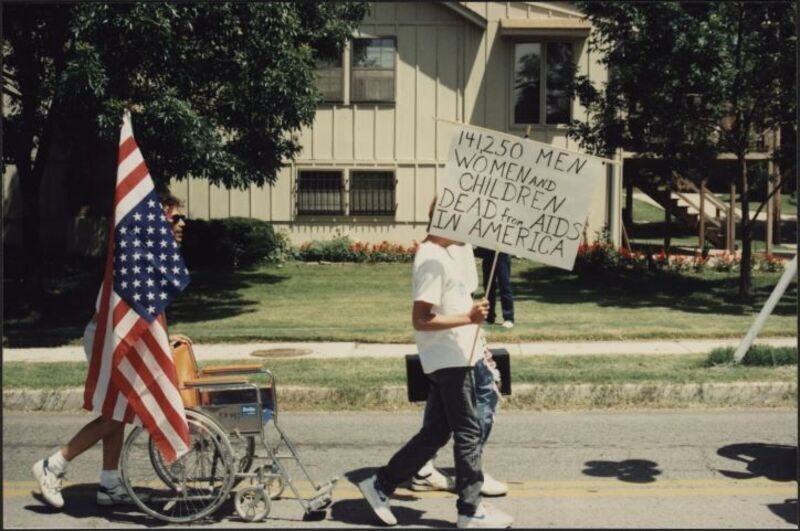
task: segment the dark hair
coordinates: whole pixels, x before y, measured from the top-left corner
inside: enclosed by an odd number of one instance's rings
[[[162,206],[167,207],[179,208],[184,206],[184,202],[180,199],[173,195],[167,190],[158,193]]]

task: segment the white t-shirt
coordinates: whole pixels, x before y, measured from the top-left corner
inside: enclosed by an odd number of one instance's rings
[[[467,243],[463,245],[450,245],[445,249],[453,259],[460,270],[468,291],[472,293],[477,290],[479,280],[473,248],[471,244]]]
[[[428,241],[419,245],[414,261],[412,285],[412,300],[428,302],[433,305],[432,313],[439,315],[467,314],[471,309],[473,302],[462,275],[462,270],[442,246]],[[470,356],[477,325],[471,324],[440,331],[415,331],[415,337],[423,371],[427,374],[443,368],[468,366]],[[473,366],[481,359],[481,355],[474,355],[472,361]]]

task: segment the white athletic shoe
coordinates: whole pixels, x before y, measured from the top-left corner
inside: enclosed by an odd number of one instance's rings
[[[478,507],[474,515],[470,516],[464,515],[458,515],[457,528],[509,528],[513,522],[513,517],[485,503],[481,503]]]
[[[32,472],[39,485],[41,493],[45,501],[50,505],[57,508],[62,508],[64,505],[64,500],[61,493],[62,489],[62,481],[64,474],[57,475],[48,469],[48,459],[43,459],[32,465]]]
[[[485,496],[504,496],[509,490],[507,485],[497,480],[485,472],[483,474],[484,478],[483,485],[481,489],[481,494]]]
[[[377,484],[377,475],[373,475],[358,484],[360,490],[378,518],[387,526],[393,526],[397,524],[397,521],[391,510],[389,496],[380,489]]]
[[[504,321],[501,326],[504,328],[509,329],[513,328],[514,326],[514,322],[509,320],[510,321]]]
[[[110,488],[100,485],[97,493],[96,500],[97,504],[103,506],[126,505],[135,505],[134,501],[130,496],[122,483],[117,483],[112,487]]]
[[[432,465],[426,475],[425,472],[428,467],[424,467],[416,474],[412,477],[410,488],[414,491],[455,491],[455,485],[453,479],[444,474]]]

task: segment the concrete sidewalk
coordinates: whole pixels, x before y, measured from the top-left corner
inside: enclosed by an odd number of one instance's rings
[[[348,342],[255,342],[251,343],[194,343],[194,350],[198,361],[246,359],[315,359],[361,357],[400,358],[406,354],[416,353],[416,346],[412,344],[379,344]],[[596,355],[601,354],[624,355],[704,354],[718,347],[737,347],[742,339],[731,339],[628,340],[624,341],[585,341],[581,342],[553,341],[514,343],[493,343],[489,346],[506,348],[514,356],[573,355]],[[7,348],[3,350],[3,361],[42,362],[85,361],[85,356],[81,345],[45,348]],[[758,338],[755,343],[773,346],[797,346],[797,339],[792,337],[782,338]]]

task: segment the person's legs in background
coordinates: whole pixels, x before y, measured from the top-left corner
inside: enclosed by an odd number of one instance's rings
[[[494,382],[494,378],[492,372],[486,364],[485,360],[481,359],[474,368],[475,379],[476,409],[481,430],[481,449],[482,453],[492,429],[498,406],[499,398]],[[504,496],[508,491],[507,485],[495,479],[484,470],[484,482],[480,493],[487,496]]]
[[[514,320],[514,307],[513,294],[511,286],[511,256],[505,253],[500,253],[496,269],[496,280],[495,282],[498,286],[500,293],[502,312],[505,327],[509,328],[513,326]],[[493,290],[493,296],[495,295]]]

